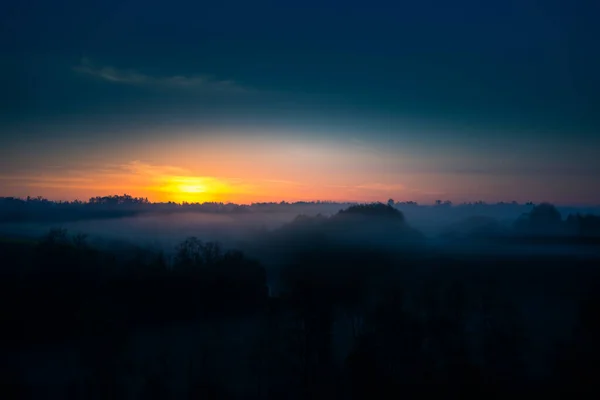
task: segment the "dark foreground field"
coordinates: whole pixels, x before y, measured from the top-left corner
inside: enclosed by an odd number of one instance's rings
[[[566,240],[529,233],[507,237],[507,232],[489,231],[444,237],[442,241],[430,241],[406,222],[402,213],[389,206],[352,207],[331,217],[303,217],[254,239],[252,257],[233,249],[223,249],[219,244],[190,237],[165,256],[162,250],[132,246],[101,250],[89,245],[86,237],[57,229],[36,240],[8,237],[0,239],[2,324],[0,379],[4,398],[110,399],[209,398],[263,399],[338,398],[407,398],[435,393],[444,397],[463,397],[467,391],[478,390],[481,395],[538,395],[557,388],[593,392],[600,363],[600,306],[598,245],[592,236],[571,235]],[[549,251],[562,245],[587,251]],[[512,251],[514,244],[537,251]]]

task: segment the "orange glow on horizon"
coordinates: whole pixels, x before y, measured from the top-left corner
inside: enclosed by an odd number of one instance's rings
[[[214,177],[178,176],[165,175],[156,177],[153,179],[161,183],[157,186],[146,188],[151,193],[155,193],[155,197],[160,201],[188,202],[188,203],[220,201],[232,193],[232,188],[227,184]]]
[[[386,201],[389,197],[411,199],[423,194],[415,188],[404,186],[402,174],[390,174],[395,158],[385,154],[374,154],[351,142],[339,142],[320,140],[310,144],[287,138],[248,138],[240,136],[234,140],[217,138],[138,142],[135,146],[116,149],[107,149],[71,159],[65,159],[60,151],[51,152],[32,169],[29,164],[21,173],[14,172],[6,176],[0,175],[0,195],[21,197],[40,196],[53,200],[87,200],[91,197],[126,193],[136,197],[144,197],[154,202],[232,202],[246,205],[254,202],[335,201]],[[411,158],[407,156],[401,160],[408,162]]]
[[[79,152],[77,157],[65,159],[61,151],[49,152],[46,157],[0,175],[0,196],[27,198],[40,196],[52,200],[87,200],[92,197],[127,193],[132,196],[148,198],[152,202],[200,203],[213,202],[248,204],[257,202],[306,201],[364,202],[395,200],[431,203],[438,199],[460,202],[481,200],[491,202],[515,200],[519,202],[553,199],[555,203],[570,203],[573,188],[577,185],[579,202],[593,204],[596,198],[594,187],[582,182],[571,181],[560,188],[552,179],[528,175],[519,176],[496,174],[491,180],[480,174],[445,172],[443,167],[457,161],[437,156],[435,166],[424,154],[407,152],[400,155],[351,141],[331,143],[321,141],[310,145],[294,140],[251,140],[240,137],[235,140],[195,140],[137,143],[135,147],[99,151],[94,153]],[[132,161],[131,157],[137,157],[145,161]]]
[[[241,204],[250,204],[255,202],[306,201],[384,201],[392,195],[396,198],[400,198],[399,194],[406,190],[400,185],[378,183],[372,184],[354,184],[342,181],[338,184],[314,175],[308,170],[305,179],[282,169],[276,171],[282,175],[272,175],[274,179],[262,177],[262,173],[240,168],[240,177],[206,176],[199,174],[195,171],[173,166],[157,166],[136,161],[128,163],[101,168],[62,170],[33,175],[11,176],[0,176],[0,180],[4,183],[0,196],[31,197],[41,196],[53,200],[87,200],[92,197],[127,193],[132,196],[148,198],[152,202],[200,203],[207,202],[231,202]]]

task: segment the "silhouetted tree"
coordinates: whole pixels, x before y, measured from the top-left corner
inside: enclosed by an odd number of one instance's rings
[[[515,223],[515,228],[522,232],[536,234],[556,234],[561,232],[563,227],[561,214],[556,208],[556,207],[548,203],[541,203],[540,205],[534,206],[530,212],[522,215]]]

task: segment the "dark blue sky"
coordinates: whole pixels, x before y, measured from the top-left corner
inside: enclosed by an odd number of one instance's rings
[[[578,179],[600,172],[600,163],[592,150],[600,144],[600,54],[598,17],[600,9],[597,1],[518,0],[490,1],[461,0],[382,1],[251,1],[196,2],[96,1],[4,1],[0,7],[0,108],[1,145],[7,150],[32,141],[70,142],[85,135],[90,143],[152,141],[195,127],[197,136],[210,135],[216,128],[239,132],[269,131],[273,135],[292,135],[309,141],[318,136],[341,140],[349,136],[387,149],[412,147],[424,157],[452,151],[467,160],[458,166],[431,162],[441,169],[453,168],[508,173],[481,161],[483,153],[498,158],[500,149],[507,152],[515,170],[530,168],[545,174],[573,175]],[[5,160],[4,168],[17,167]]]

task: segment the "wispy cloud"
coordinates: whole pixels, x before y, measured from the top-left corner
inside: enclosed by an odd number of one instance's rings
[[[38,176],[16,175],[18,176],[0,176],[0,181],[2,181],[4,185],[10,186],[15,185],[23,185],[31,187],[46,187],[50,188],[69,187],[76,187],[80,186],[93,185],[94,181],[92,178],[70,177],[44,175]]]
[[[196,75],[180,75],[156,76],[145,74],[136,70],[130,69],[125,70],[109,66],[100,66],[91,62],[89,59],[83,58],[79,64],[73,67],[73,71],[116,84],[130,85],[172,89],[189,90],[218,91],[225,92],[248,92],[249,88],[242,86],[231,80],[221,80],[209,75],[202,74]]]
[[[406,190],[405,186],[401,184],[391,184],[373,183],[364,184],[355,186],[353,186],[357,189],[364,190],[379,191],[383,191],[387,192],[392,191],[401,191]]]
[[[297,186],[306,186],[306,184],[300,182],[288,180],[269,179],[265,179],[263,180],[264,182],[273,183],[286,185]]]
[[[26,188],[37,189],[49,188],[54,189],[72,189],[98,191],[111,191],[115,193],[127,192],[133,194],[144,192],[162,192],[179,189],[177,185],[189,187],[193,185],[205,186],[211,190],[226,193],[235,193],[247,191],[251,187],[237,179],[230,179],[199,175],[187,169],[175,166],[150,164],[140,161],[133,161],[128,163],[107,165],[100,168],[83,168],[79,169],[63,168],[54,168],[50,171],[43,173],[11,175],[0,175],[0,183],[7,187],[17,186]]]
[[[155,165],[137,160],[127,163],[113,166],[114,169],[125,171],[135,174],[140,175],[152,176],[167,175],[174,175],[187,174],[190,172],[184,168],[174,166],[166,165]]]

